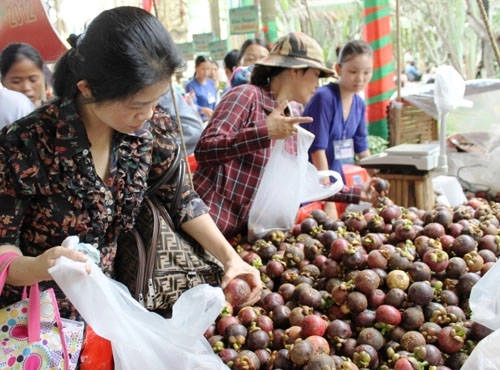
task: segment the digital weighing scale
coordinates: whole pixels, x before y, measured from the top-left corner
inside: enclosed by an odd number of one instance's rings
[[[377,154],[364,158],[359,161],[359,165],[363,167],[373,168],[404,167],[413,167],[420,171],[429,171],[437,167],[440,150],[439,142],[429,142],[431,143],[417,144],[411,144],[407,143],[394,146],[387,149],[382,153]]]

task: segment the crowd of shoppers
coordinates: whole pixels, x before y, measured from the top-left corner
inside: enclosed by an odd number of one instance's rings
[[[13,252],[18,255],[8,270],[7,283],[0,298],[0,307],[21,299],[23,286],[39,282],[42,289],[54,287],[62,317],[82,319],[47,272],[60,255],[80,262],[88,260],[86,254],[60,246],[67,236],[77,235],[81,242],[96,246],[100,254],[100,269],[113,279],[118,236],[133,227],[148,184],[159,178],[172,164],[179,145],[186,146],[186,155],[195,154],[198,165],[193,184],[170,182],[159,188],[156,195],[166,204],[172,201],[174,193],[181,193],[181,199],[172,216],[175,225],[218,259],[224,267],[223,287],[237,277],[246,280],[251,288],[246,304],[253,304],[260,298],[262,287],[259,271],[245,262],[228,241],[233,236],[247,232],[248,212],[275,141],[296,135],[298,123],[316,133],[317,139],[311,151],[311,160],[320,170],[325,166],[339,171],[337,152],[331,145],[340,137],[361,137],[352,146],[352,152],[360,156],[367,154],[364,106],[357,95],[371,77],[371,55],[369,47],[361,43],[345,45],[334,71],[326,66],[322,49],[316,40],[301,32],[289,32],[278,40],[270,50],[261,39],[247,39],[240,48],[229,51],[223,63],[229,84],[220,98],[218,90],[218,67],[206,54],[196,57],[194,75],[185,85],[180,81],[185,63],[166,28],[151,14],[138,7],[120,6],[102,12],[90,23],[82,35],[69,37],[70,48],[56,63],[52,77],[47,78],[47,69],[37,50],[25,43],[9,44],[1,53],[0,126],[0,188],[0,202],[3,216],[0,225],[0,254]],[[332,199],[350,202],[360,195],[344,188]],[[321,79],[333,76],[336,72],[340,80],[318,90]],[[331,135],[323,131],[341,122],[345,131]],[[340,107],[333,120],[320,110]],[[360,70],[355,77],[352,72],[353,67]]]

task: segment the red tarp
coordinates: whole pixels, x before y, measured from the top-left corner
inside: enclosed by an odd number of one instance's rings
[[[24,42],[29,44],[36,48],[40,53],[45,62],[55,62],[68,48],[52,26],[47,16],[41,0],[0,0],[0,50],[4,48],[7,44],[14,42]]]

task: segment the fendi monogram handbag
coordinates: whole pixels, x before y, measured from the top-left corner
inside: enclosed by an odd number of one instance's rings
[[[154,190],[173,176],[177,176],[181,185],[185,171],[185,164],[183,159],[178,158],[160,182],[148,190],[133,229],[124,233],[119,237],[115,265],[116,279],[126,285],[133,296],[149,310],[168,316],[173,305],[179,296],[188,289],[198,284],[205,283],[219,286],[223,273],[220,263],[203,249],[196,241],[176,230],[167,210],[154,194]]]

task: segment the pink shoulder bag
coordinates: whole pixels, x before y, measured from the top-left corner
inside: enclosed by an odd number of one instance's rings
[[[0,369],[61,369],[72,370],[76,368],[83,340],[84,323],[72,320],[61,319],[53,288],[40,292],[38,284],[34,284],[29,288],[29,298],[25,287],[22,300],[0,309]],[[10,264],[19,256],[15,253],[9,252],[0,255],[0,295],[3,289]]]

